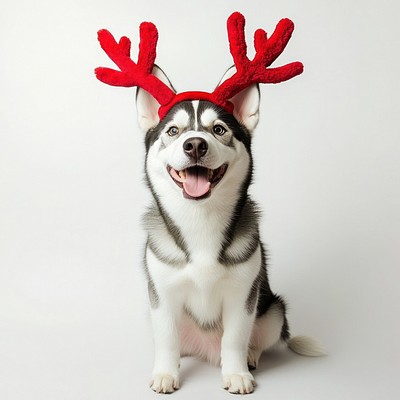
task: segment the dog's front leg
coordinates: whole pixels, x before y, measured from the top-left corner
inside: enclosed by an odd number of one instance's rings
[[[251,314],[246,310],[245,301],[246,297],[236,293],[224,301],[223,316],[223,323],[224,331],[221,346],[221,356],[222,372],[224,388],[233,393],[247,394],[253,392],[255,384],[254,378],[248,369],[247,360],[248,348],[255,316],[254,310]]]
[[[170,393],[179,388],[179,366],[180,356],[178,331],[177,327],[179,315],[174,308],[165,301],[162,301],[156,309],[152,309],[151,313],[151,317],[153,328],[155,351],[154,367],[152,380],[150,385],[153,390],[158,393]]]

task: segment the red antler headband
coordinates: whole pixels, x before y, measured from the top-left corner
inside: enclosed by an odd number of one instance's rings
[[[156,53],[156,46],[158,38],[158,31],[154,24],[147,22],[140,23],[140,38],[138,60],[136,64],[130,57],[130,51],[131,43],[128,37],[122,37],[118,44],[110,32],[104,29],[98,32],[98,39],[102,48],[113,62],[119,67],[120,71],[102,67],[96,68],[95,72],[98,79],[108,85],[129,87],[136,86],[143,88],[155,98],[160,105],[158,113],[161,120],[171,108],[180,101],[189,100],[207,100],[232,113],[234,105],[228,100],[254,83],[279,83],[295,77],[303,72],[303,64],[299,62],[294,62],[275,68],[268,68],[283,51],[291,37],[294,27],[293,21],[283,18],[277,25],[272,35],[268,39],[264,29],[258,29],[254,35],[255,57],[251,61],[247,56],[247,48],[244,35],[245,19],[239,12],[235,12],[227,19],[227,26],[230,49],[236,68],[236,73],[226,80],[211,93],[194,91],[184,92],[177,94],[158,78],[152,74]]]

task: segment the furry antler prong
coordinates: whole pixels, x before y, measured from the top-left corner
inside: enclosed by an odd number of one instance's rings
[[[244,31],[244,18],[242,14],[235,12],[228,19],[227,26],[231,52],[235,63],[236,73],[231,77],[225,81],[214,91],[213,96],[217,101],[227,100],[254,83],[278,83],[290,79],[303,71],[303,66],[299,61],[275,68],[268,68],[283,51],[289,41],[294,28],[293,22],[288,19],[283,19],[279,22],[270,38],[268,38],[265,30],[259,29],[255,32],[254,39],[254,44],[256,53],[252,61],[247,58]]]
[[[158,33],[154,24],[147,22],[140,24],[140,41],[139,48],[138,61],[136,64],[130,57],[130,53],[131,41],[126,37],[122,37],[118,44],[110,32],[104,29],[98,32],[98,39],[102,48],[113,62],[119,67],[120,71],[114,70],[109,68],[101,67],[95,69],[95,73],[98,79],[103,82],[110,85],[128,87],[137,86],[142,88],[149,92],[160,104],[167,104],[176,95],[168,86],[152,74],[156,53],[156,46],[158,37]]]

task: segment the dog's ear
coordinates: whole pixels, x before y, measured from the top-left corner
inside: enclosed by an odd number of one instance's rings
[[[249,132],[252,132],[258,124],[259,118],[260,93],[258,84],[254,84],[247,88],[242,91],[229,100],[234,104],[234,109],[233,114],[237,120],[249,130]],[[236,68],[233,66],[227,71],[221,80],[218,86],[227,79],[229,78],[236,72]]]
[[[143,132],[147,132],[151,128],[152,128],[158,124],[160,119],[159,120],[158,110],[160,105],[154,97],[145,90],[138,87],[136,97],[136,103],[138,123],[140,128]],[[154,75],[173,90],[175,93],[175,90],[170,82],[168,78],[161,68],[155,65],[153,68],[152,73]]]

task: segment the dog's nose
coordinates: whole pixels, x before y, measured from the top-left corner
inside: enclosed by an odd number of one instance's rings
[[[207,142],[203,139],[199,137],[194,137],[186,140],[183,144],[183,149],[185,153],[186,154],[196,162],[207,153],[208,147],[208,146]]]

